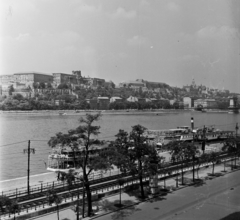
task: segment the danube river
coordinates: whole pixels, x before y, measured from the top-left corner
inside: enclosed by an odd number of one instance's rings
[[[10,113],[0,112],[0,119],[1,125],[0,136],[0,180],[12,179],[20,177],[27,176],[27,154],[22,153],[28,146],[28,140],[31,140],[30,146],[35,149],[35,154],[31,154],[30,169],[30,174],[33,175],[47,172],[46,167],[48,155],[51,151],[51,149],[48,145],[48,140],[58,132],[64,133],[71,129],[76,128],[79,124],[78,120],[80,117],[85,115],[85,113],[81,112],[80,113],[68,112],[67,115],[59,115],[58,112],[44,112],[22,113]],[[120,129],[130,131],[132,126],[139,124],[150,129],[164,129],[175,128],[178,126],[191,126],[191,117],[193,117],[195,127],[200,127],[204,125],[215,125],[216,128],[223,130],[235,130],[236,123],[240,121],[240,114],[229,114],[225,112],[209,112],[205,113],[193,111],[173,111],[160,110],[158,111],[132,111],[128,112],[124,111],[120,112],[110,111],[106,111],[102,112],[102,117],[100,121],[96,123],[101,126],[99,138],[102,140],[114,140],[116,135]]]

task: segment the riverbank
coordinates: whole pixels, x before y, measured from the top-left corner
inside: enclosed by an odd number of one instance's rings
[[[180,182],[178,187],[175,187],[176,183],[176,178],[168,178],[166,181],[166,189],[173,189],[169,191],[164,190],[164,192],[148,198],[144,200],[140,200],[135,191],[125,191],[123,188],[122,197],[122,204],[124,204],[123,208],[118,210],[114,205],[119,203],[119,192],[102,198],[97,204],[95,216],[86,219],[110,220],[111,219],[123,219],[123,216],[133,220],[158,219],[172,219],[176,220],[183,219],[187,220],[198,219],[220,219],[226,216],[234,215],[240,211],[238,202],[240,198],[240,177],[239,179],[240,171],[238,170],[232,170],[229,162],[225,169],[222,164],[215,167],[215,175],[212,175],[212,166],[203,167],[199,172],[199,178],[203,181],[199,184],[191,184],[192,172],[190,171],[184,174],[185,180],[190,184],[181,185]],[[42,207],[41,205],[35,209],[32,209],[27,212],[23,211],[15,217],[23,219],[27,219],[23,217],[31,216],[35,219],[42,220],[52,220],[57,219],[57,215],[55,211],[38,216],[37,212],[41,213]],[[65,208],[60,210],[60,219],[66,218],[70,220],[76,219],[76,215],[71,207]],[[160,189],[164,189],[164,183],[162,180],[159,184]],[[66,203],[70,203],[72,199],[63,201],[62,206]],[[9,216],[4,216],[3,219],[12,219],[13,215]],[[49,206],[44,207],[54,210],[55,205]],[[109,204],[103,208],[101,204]]]
[[[132,113],[139,114],[146,113],[150,114],[163,113],[172,113],[191,112],[202,113],[201,111],[197,111],[193,109],[141,109],[143,110],[135,109],[125,109],[123,110],[30,110],[32,111],[16,110],[6,111],[0,110],[0,114],[17,114],[22,115],[20,114],[35,115],[33,114],[42,115],[49,115],[47,114],[54,115],[62,115],[60,116],[69,115],[77,115],[89,113],[95,113],[100,112],[103,114],[134,114]],[[205,113],[228,113],[228,111],[226,110],[212,109],[208,109]]]
[[[27,176],[25,177],[21,177],[13,179],[6,180],[0,181],[0,191],[15,190],[16,188],[20,189],[21,188],[26,188],[27,186]],[[33,187],[36,185],[40,185],[41,183],[52,182],[57,180],[57,174],[54,172],[47,172],[49,173],[45,173],[33,175],[30,176],[29,186]]]
[[[48,112],[41,114],[18,114],[8,113],[0,114],[1,125],[0,130],[1,135],[0,142],[0,163],[1,167],[0,180],[4,180],[27,176],[27,154],[23,154],[23,150],[28,147],[28,140],[32,141],[30,147],[35,149],[35,154],[31,154],[30,159],[30,174],[34,175],[47,172],[46,167],[51,149],[48,145],[48,141],[59,132],[65,133],[70,129],[74,129],[79,126],[79,118],[86,114],[82,112],[74,115],[57,115],[56,111],[51,114]],[[216,125],[216,128],[229,131],[231,130],[235,130],[236,122],[240,121],[240,115],[235,115],[219,113],[211,113],[207,114],[199,112],[183,110],[172,110],[168,112],[161,110],[159,114],[153,111],[146,112],[146,111],[127,112],[119,111],[113,111],[109,110],[102,113],[103,117],[95,124],[101,127],[99,136],[97,137],[101,140],[115,140],[119,129],[129,132],[131,131],[132,126],[139,124],[151,130],[162,130],[174,128],[178,126],[191,126],[191,117],[194,117],[194,126],[199,127]]]

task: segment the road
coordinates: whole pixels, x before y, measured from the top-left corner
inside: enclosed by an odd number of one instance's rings
[[[110,214],[97,218],[99,220],[131,219],[134,220],[152,220],[167,219],[180,220],[187,219],[208,220],[220,219],[233,213],[237,215],[240,213],[240,170],[208,181],[207,184],[198,187],[194,186],[189,187],[174,192],[164,197],[156,199],[155,201],[147,202],[137,205],[133,208],[117,213]]]

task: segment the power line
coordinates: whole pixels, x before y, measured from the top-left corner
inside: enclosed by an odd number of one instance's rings
[[[17,144],[27,142],[29,140],[25,140],[25,141],[18,142],[4,145],[0,146],[0,147],[4,147]]]
[[[50,140],[32,140],[30,141],[43,142],[48,142]]]
[[[211,125],[208,126],[219,126],[217,127],[221,126],[219,127],[228,126],[235,126],[236,124],[237,123],[233,123],[229,124],[221,124],[215,125],[217,124]],[[28,140],[23,140],[25,141],[18,142],[7,144],[0,146],[0,147],[4,147],[13,145],[22,143],[30,141]],[[50,140],[29,140],[32,142],[47,142]],[[100,139],[109,138],[116,137],[116,135],[110,135],[112,136],[107,136],[97,138]],[[197,126],[199,127],[203,127],[205,125],[199,125],[201,126]]]

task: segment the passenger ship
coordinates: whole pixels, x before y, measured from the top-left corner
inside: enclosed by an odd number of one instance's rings
[[[200,128],[192,130],[187,126],[183,126],[175,129],[161,130],[148,130],[144,133],[149,140],[151,144],[152,143],[160,147],[164,145],[165,145],[171,141],[175,140],[186,141],[196,141],[200,142],[205,141],[211,141],[218,140],[220,141],[225,139],[230,136],[233,136],[234,131],[222,131],[218,129],[216,129],[212,126],[208,127],[205,127],[205,131],[203,130],[204,128]]]
[[[84,151],[85,147],[80,145],[78,149],[73,151],[74,150],[70,147],[66,146],[67,147],[62,147],[54,148],[51,153],[48,157],[48,163],[47,170],[52,171],[57,171],[68,172],[69,169],[75,169],[79,167],[80,167],[79,161],[81,161],[81,157],[85,156]],[[89,155],[90,160],[94,157],[98,156],[100,152],[105,150],[109,147],[109,142],[104,142],[98,145],[92,145],[90,146]]]

